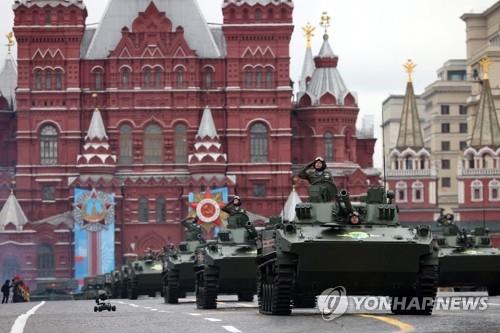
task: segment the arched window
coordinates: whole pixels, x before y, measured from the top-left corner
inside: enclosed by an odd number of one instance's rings
[[[256,23],[260,23],[262,19],[262,11],[260,9],[256,9],[255,12],[255,19]]]
[[[103,77],[104,79],[103,71],[100,69],[96,69],[93,74],[94,78],[94,89],[97,90],[102,90],[104,85],[103,84]]]
[[[176,77],[175,87],[178,88],[183,88],[184,86],[185,79],[184,70],[182,67],[180,67],[176,69],[175,73],[176,73],[175,77]]]
[[[471,155],[468,160],[468,168],[470,169],[474,169],[475,167],[475,160],[473,156]]]
[[[247,88],[251,88],[253,84],[253,73],[251,68],[246,68],[244,74],[244,87]]]
[[[203,78],[203,85],[205,89],[210,89],[212,88],[213,80],[213,70],[209,67],[208,67],[204,69]]]
[[[411,157],[406,157],[405,162],[405,166],[406,170],[412,170],[413,168],[413,159],[412,161]]]
[[[324,145],[325,153],[324,151],[325,159],[328,162],[333,162],[334,158],[333,149],[333,137],[332,133],[328,132],[327,131],[324,135]]]
[[[187,163],[188,158],[187,149],[187,126],[183,124],[177,124],[175,127],[174,141],[175,157],[174,161],[179,164],[183,164]]]
[[[398,182],[396,185],[396,201],[399,202],[407,202],[407,184],[404,182]]]
[[[143,72],[143,87],[145,88],[149,88],[151,85],[151,69],[149,68],[145,68]]]
[[[46,125],[41,129],[40,136],[40,161],[42,165],[53,165],[57,164],[58,160],[58,133],[55,127],[51,125]]]
[[[62,82],[63,76],[62,70],[58,69],[55,71],[56,83],[56,90],[62,90],[63,86]]]
[[[261,67],[257,67],[255,71],[255,84],[256,88],[262,88],[263,80],[263,74],[262,69]]]
[[[124,125],[120,127],[120,136],[119,141],[120,147],[119,164],[132,164],[133,160],[132,147],[132,127],[129,125]]]
[[[257,163],[264,162],[268,162],[268,131],[266,126],[262,123],[255,123],[250,130],[250,144],[251,162]]]
[[[266,88],[272,88],[274,84],[274,75],[273,70],[271,67],[267,67],[266,70]]]
[[[155,73],[154,75],[155,77],[154,82],[155,88],[161,88],[162,86],[162,69],[158,67],[155,69]]]
[[[165,198],[161,197],[159,197],[156,201],[156,223],[165,223],[166,221],[166,202]]]
[[[35,88],[37,90],[41,90],[42,88],[42,74],[41,70],[37,69],[34,74]]]
[[[471,184],[471,201],[475,201],[475,202],[484,200],[483,199],[483,186],[481,181],[479,180],[474,180]]]
[[[45,14],[45,23],[46,25],[50,25],[52,20],[51,16],[51,12],[50,11],[46,11]]]
[[[54,277],[54,255],[53,250],[51,246],[46,244],[44,245],[40,245],[37,250],[37,263],[38,277]]]
[[[121,86],[123,89],[127,89],[129,88],[130,76],[130,69],[126,67],[121,70]]]
[[[157,124],[152,124],[147,127],[145,131],[144,138],[144,163],[149,164],[159,164],[162,162],[163,154],[163,136],[161,128]]]
[[[424,200],[424,186],[422,182],[418,181],[412,184],[412,201],[415,202],[423,202]]]
[[[148,199],[144,197],[141,197],[139,200],[138,215],[138,221],[143,223],[147,223],[149,219],[149,214]]]
[[[420,169],[426,169],[425,163],[426,161],[427,160],[423,157],[421,157],[420,162]]]
[[[500,201],[500,181],[499,181],[495,179],[489,182],[489,200],[492,201]]]
[[[21,271],[19,265],[17,261],[14,257],[8,257],[3,261],[2,266],[3,277],[2,281],[5,282],[5,280],[10,280],[15,276],[20,275]]]
[[[46,70],[45,73],[45,89],[47,90],[51,90],[52,88],[52,71],[50,70]]]

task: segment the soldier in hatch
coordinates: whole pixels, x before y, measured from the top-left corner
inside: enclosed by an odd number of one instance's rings
[[[326,168],[327,166],[325,161],[322,157],[318,157],[303,168],[298,175],[298,177],[309,181],[311,185],[309,189],[309,200],[312,202],[330,202],[336,199],[337,189],[334,183],[332,175]]]
[[[245,210],[241,206],[242,202],[239,196],[234,196],[232,200],[221,210],[229,214],[228,223],[228,228],[234,228],[245,227],[249,220],[248,216]]]

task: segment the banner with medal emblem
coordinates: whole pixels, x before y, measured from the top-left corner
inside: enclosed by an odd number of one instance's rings
[[[204,231],[206,239],[210,239],[217,235],[218,231],[224,226],[225,214],[220,210],[228,201],[228,187],[211,189],[204,192],[194,193],[193,192],[189,193],[188,199],[190,204],[190,215],[193,217],[197,217],[199,223]]]
[[[92,276],[112,272],[115,266],[115,203],[114,194],[105,193],[94,189],[90,190],[75,188],[73,210],[75,225],[74,229],[75,263],[75,279],[78,280],[80,288],[83,284],[83,278],[87,276]]]

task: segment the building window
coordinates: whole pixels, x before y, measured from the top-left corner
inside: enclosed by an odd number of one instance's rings
[[[454,71],[448,71],[447,73],[447,77],[448,81],[464,81],[466,78],[466,71],[462,70],[456,70]]]
[[[206,89],[211,89],[213,84],[213,70],[210,68],[208,67],[204,69],[203,78],[203,87]]]
[[[497,180],[491,180],[489,184],[489,200],[492,201],[500,201],[500,195],[499,197],[500,187],[500,182]]]
[[[441,168],[445,170],[449,170],[451,166],[450,165],[450,160],[444,159],[441,162]]]
[[[450,133],[450,124],[448,123],[442,123],[441,126],[441,132],[444,133]]]
[[[442,179],[441,177],[441,187],[444,188],[450,188],[451,186],[451,178],[447,177],[443,177]]]
[[[178,88],[183,88],[185,84],[185,80],[184,69],[181,67],[179,67],[176,71],[176,82],[175,87]]]
[[[414,202],[420,202],[424,201],[423,193],[424,187],[423,183],[421,182],[415,182],[412,186],[413,198],[412,198]]]
[[[120,147],[119,164],[132,164],[133,160],[132,147],[132,127],[129,125],[124,125],[120,127],[120,134],[119,143]]]
[[[468,131],[468,124],[466,123],[460,123],[459,125],[459,129],[460,133],[467,133]]]
[[[334,161],[334,157],[333,148],[334,150],[333,143],[333,137],[332,133],[328,132],[327,131],[324,135],[324,145],[325,153],[324,151],[325,159],[328,162],[332,162]]]
[[[155,71],[155,79],[154,84],[155,88],[161,88],[162,86],[162,69],[160,68],[156,68]]]
[[[483,196],[482,194],[483,190],[483,186],[481,181],[477,180],[476,180],[471,183],[471,201],[481,201],[483,200]]]
[[[45,278],[54,276],[54,253],[52,247],[49,245],[44,244],[39,246],[37,250],[37,267],[38,277],[42,277]]]
[[[10,280],[15,276],[20,274],[21,272],[19,265],[17,261],[14,257],[7,257],[3,262],[2,264],[3,280],[1,281]]]
[[[245,88],[251,88],[253,83],[253,74],[252,69],[248,68],[246,70],[245,68],[244,80],[244,84]]]
[[[146,223],[149,221],[149,214],[148,199],[144,197],[139,198],[138,217],[139,222]]]
[[[63,87],[62,80],[62,74],[63,74],[61,70],[59,69],[58,68],[55,72],[56,76],[56,90],[62,90],[62,85]]]
[[[459,114],[462,115],[467,115],[468,113],[468,109],[466,105],[460,105],[459,108]]]
[[[175,156],[174,161],[178,164],[185,164],[188,162],[187,139],[187,126],[183,124],[177,124],[175,127],[174,142]]]
[[[143,71],[143,87],[145,88],[149,88],[151,85],[151,68],[145,68]]]
[[[426,160],[423,156],[420,160],[420,168],[421,170],[426,169]]]
[[[43,127],[40,133],[40,159],[42,165],[53,165],[57,164],[58,160],[58,133],[55,127],[48,125]]]
[[[42,88],[42,74],[41,70],[35,70],[34,76],[35,84],[35,89],[37,90],[41,90]]]
[[[400,182],[396,184],[396,194],[397,192],[396,201],[399,202],[406,202],[407,200],[407,187],[406,183],[402,182]]]
[[[460,141],[459,146],[461,151],[464,151],[467,147],[467,142],[465,141]]]
[[[161,128],[157,124],[152,124],[147,127],[145,131],[144,138],[144,164],[159,164],[162,162],[163,152],[163,136]]]
[[[441,115],[449,115],[450,113],[450,106],[448,105],[441,105]]]
[[[55,201],[55,187],[52,185],[43,185],[42,188],[42,201]]]
[[[51,70],[46,70],[45,73],[45,89],[47,90],[51,90],[52,88],[52,74]]]
[[[264,124],[260,123],[255,123],[250,130],[250,144],[251,162],[257,163],[264,162],[268,162],[268,132],[267,128]]]
[[[121,72],[121,86],[123,89],[127,89],[129,88],[130,76],[130,70],[127,68],[123,68]]]
[[[262,18],[262,11],[260,9],[256,9],[255,14],[255,19],[256,23],[260,23]]]
[[[263,82],[263,72],[261,67],[257,67],[255,71],[255,84],[256,88],[262,88]]]
[[[273,70],[271,67],[267,67],[266,70],[266,88],[272,88],[274,85],[274,75]]]
[[[103,72],[100,70],[96,70],[94,73],[94,89],[97,90],[102,90],[103,88]]]
[[[256,183],[253,187],[253,196],[263,198],[261,197],[266,197],[266,188],[265,184],[260,183]]]
[[[405,169],[408,170],[412,170],[413,168],[413,160],[409,157],[408,156],[405,160]]]
[[[448,141],[442,141],[441,144],[441,150],[444,151],[450,151],[450,142]]]
[[[166,221],[166,202],[165,198],[161,197],[156,200],[156,223],[160,223],[158,224],[165,223]]]

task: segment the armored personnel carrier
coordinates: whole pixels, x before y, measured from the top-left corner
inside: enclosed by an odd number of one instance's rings
[[[500,295],[500,250],[496,248],[492,247],[491,239],[488,230],[484,228],[476,228],[469,233],[465,228],[461,230],[457,225],[453,223],[453,216],[449,213],[440,218],[438,222],[438,229],[436,239],[439,246],[439,286],[446,287],[451,287],[463,289],[477,289],[486,288],[491,296]]]
[[[194,270],[195,252],[206,244],[203,238],[201,228],[197,223],[197,219],[187,219],[182,222],[185,228],[185,233],[186,237],[185,241],[180,243],[178,248],[174,248],[166,249],[163,258],[163,268],[162,275],[164,302],[172,304],[177,304],[179,298],[185,298],[187,292],[193,292],[195,289],[195,277]]]
[[[255,229],[251,224],[245,211],[239,209],[231,212],[226,229],[219,232],[216,240],[207,241],[207,246],[197,251],[195,263],[196,283],[195,287],[197,308],[202,309],[214,309],[218,306],[216,302],[219,294],[236,294],[239,301],[252,301],[256,291],[256,267],[255,263],[256,249],[255,243],[257,234]]]
[[[73,292],[77,289],[78,285],[77,280],[61,280],[57,280],[45,281],[38,281],[36,290],[30,294],[30,301],[34,301],[51,300],[49,301],[58,300],[73,300]]]
[[[296,218],[292,221],[282,221],[260,232],[257,243],[258,289],[259,311],[264,314],[277,315],[289,315],[294,307],[314,307],[317,295],[328,289],[341,286],[345,288],[347,295],[362,295],[391,296],[393,313],[431,314],[437,289],[437,248],[433,243],[430,226],[412,228],[402,227],[398,222],[398,208],[392,203],[393,195],[378,187],[369,189],[363,202],[351,202],[347,190],[337,191],[333,183],[323,182],[317,188],[313,184],[309,191],[309,202],[296,205]],[[419,307],[410,307],[410,302],[417,297]]]
[[[129,299],[136,299],[140,295],[148,295],[155,298],[156,292],[162,293],[162,262],[158,254],[151,251],[149,251],[147,255],[141,260],[132,261],[129,266],[127,284],[127,294]]]
[[[96,275],[98,276],[93,276],[85,277],[84,280],[84,286],[82,287],[82,291],[84,294],[84,298],[87,299],[95,299],[99,294],[99,293],[104,291],[105,279],[104,275]]]

